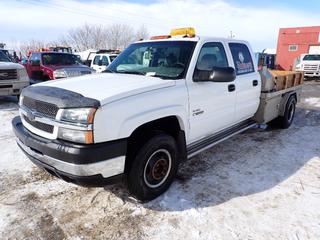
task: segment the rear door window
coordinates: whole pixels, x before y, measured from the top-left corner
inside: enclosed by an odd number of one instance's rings
[[[229,45],[233,59],[236,71],[236,74],[239,75],[251,73],[255,71],[254,68],[254,66],[250,52],[248,48],[245,44],[239,43],[229,43]]]

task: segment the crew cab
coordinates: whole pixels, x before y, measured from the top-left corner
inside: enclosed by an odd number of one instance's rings
[[[109,50],[100,50],[95,54],[92,62],[90,67],[94,69],[96,72],[100,73],[106,70],[107,68],[115,58],[119,55],[119,51]]]
[[[134,43],[122,52],[109,66],[106,73],[84,76],[63,81],[52,81],[31,86],[24,90],[20,99],[20,115],[13,119],[12,123],[18,144],[25,154],[36,164],[54,175],[67,181],[86,186],[101,186],[123,180],[131,194],[140,200],[145,201],[155,198],[168,189],[174,178],[181,162],[220,142],[257,124],[271,122],[285,128],[290,126],[294,116],[296,103],[299,98],[299,83],[295,80],[290,88],[280,90],[270,87],[262,92],[262,81],[256,66],[253,62],[254,56],[248,42],[239,40],[197,36],[192,28],[172,30],[170,35],[158,36]]]
[[[11,62],[11,61],[4,53],[0,51],[0,96],[11,96],[9,95],[17,96],[19,99],[19,96],[23,88],[29,86],[29,79],[27,73],[25,69],[22,65],[15,63]]]
[[[309,78],[320,77],[320,54],[302,54],[300,57],[300,62],[297,64],[296,69],[296,70],[305,72],[304,73],[305,77]]]
[[[32,52],[26,64],[24,64],[27,70],[30,79],[37,81],[41,81],[52,80],[61,78],[72,77],[89,74],[95,72],[94,70],[82,64],[78,56],[70,53],[55,52],[47,51],[45,52]]]

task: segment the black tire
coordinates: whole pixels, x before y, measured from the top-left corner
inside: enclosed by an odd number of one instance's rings
[[[149,139],[138,151],[134,157],[131,166],[127,175],[127,186],[130,193],[132,195],[140,201],[149,201],[159,196],[169,188],[177,172],[179,163],[178,160],[178,151],[177,144],[174,138],[169,135],[161,133]]]
[[[289,128],[291,125],[293,121],[295,113],[296,105],[296,100],[294,96],[291,96],[288,100],[286,106],[284,114],[284,116],[280,116],[274,120],[267,124],[271,125],[269,126],[278,127],[284,129]]]

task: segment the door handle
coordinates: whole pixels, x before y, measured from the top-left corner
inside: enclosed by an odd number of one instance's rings
[[[229,86],[228,84],[228,91],[231,92],[235,91],[236,87],[234,84],[230,84]]]
[[[253,86],[258,86],[258,80],[253,80],[253,84],[252,82]]]

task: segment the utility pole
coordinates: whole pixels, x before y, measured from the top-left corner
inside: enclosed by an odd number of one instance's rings
[[[228,37],[232,39],[235,38],[235,34],[234,36],[233,31],[230,31],[230,36]]]

